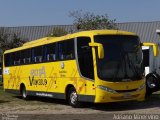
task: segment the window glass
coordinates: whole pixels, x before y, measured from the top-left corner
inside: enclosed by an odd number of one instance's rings
[[[32,49],[32,62],[34,63],[38,63],[43,61],[43,47],[41,46],[37,47],[36,47]]]
[[[22,50],[21,53],[21,64],[27,64],[31,63],[31,50],[29,49],[25,49],[27,50]]]
[[[20,65],[20,51],[12,53],[13,55],[14,60],[14,64],[12,65]]]
[[[59,42],[58,47],[59,45],[59,50],[58,48],[59,52],[58,50],[59,56],[59,60],[65,60],[74,59],[75,58],[74,51],[74,40],[72,39],[70,40]]]
[[[49,44],[45,46],[45,48],[44,52],[45,50],[44,55],[44,60],[47,61],[53,61],[57,60],[56,51],[56,43],[51,43],[53,44]]]
[[[10,52],[9,54],[5,54],[4,56],[5,64],[6,67],[13,65],[13,64],[12,60],[13,62],[12,57]]]
[[[124,79],[137,80],[141,80],[143,76],[144,71],[143,62],[142,51],[140,42],[138,37],[133,35],[95,35],[94,38],[95,42],[100,43],[103,45],[104,51],[104,58],[102,59],[97,59],[97,64],[98,76],[101,80],[119,82],[123,81]]]
[[[149,66],[149,49],[145,49],[147,50],[143,50],[143,62],[145,67]]]
[[[6,66],[22,65],[27,64],[31,64],[45,62],[51,61],[64,60],[68,60],[73,59],[75,58],[74,45],[74,39],[70,39],[72,40],[62,41],[57,43],[53,43],[41,46],[36,47],[29,49],[22,50],[17,52],[9,53],[4,55],[5,65]]]
[[[89,41],[90,43],[91,41],[89,37],[80,37],[78,38],[77,39],[77,46],[78,60],[80,71],[82,75],[82,76],[92,79],[94,79],[94,73],[93,62],[92,49],[89,45]]]

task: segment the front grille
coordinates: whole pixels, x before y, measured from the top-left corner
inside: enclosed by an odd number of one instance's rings
[[[121,93],[129,92],[133,92],[137,90],[138,89],[133,89],[129,90],[116,90],[116,92]]]

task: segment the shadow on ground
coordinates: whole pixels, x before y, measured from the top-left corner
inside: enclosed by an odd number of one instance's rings
[[[57,104],[64,105],[68,105],[67,101],[66,100],[58,99],[49,98],[43,97],[39,97],[29,96],[26,100],[27,102],[32,101],[42,102],[47,103]],[[20,96],[13,96],[19,99],[22,99],[22,97]]]
[[[11,101],[0,100],[0,104],[2,103],[6,103]]]
[[[152,95],[144,101],[142,102],[135,101],[121,102],[114,103],[98,104],[94,104],[92,107],[91,105],[87,107],[90,107],[92,109],[104,111],[121,111],[132,110],[145,109],[157,107],[160,107],[160,95],[154,94]]]
[[[101,104],[87,103],[83,103],[82,107],[80,108],[87,108],[96,110],[105,111],[121,111],[132,110],[145,109],[149,108],[160,107],[160,94],[154,94],[152,95],[144,101],[143,102],[131,101],[125,102],[109,103]],[[63,100],[50,98],[36,97],[28,97],[30,98],[26,101],[35,101],[42,102],[42,104],[45,103],[49,103],[56,104],[65,105],[69,106],[67,101]],[[15,96],[20,99],[22,99],[18,96]]]

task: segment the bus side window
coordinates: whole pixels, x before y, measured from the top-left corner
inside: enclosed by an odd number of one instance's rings
[[[68,40],[60,42],[59,41],[58,47],[59,45],[58,49],[59,48],[58,52],[59,54],[59,59],[62,60],[67,60],[74,59],[75,58],[74,49],[74,40],[72,39]]]
[[[148,67],[149,65],[149,49],[144,49],[146,50],[142,50],[143,54],[143,63],[145,67]]]
[[[43,47],[41,46],[37,47],[36,47],[32,49],[32,61],[33,63],[37,63],[42,62],[42,57],[43,59],[42,55],[43,57]]]
[[[27,64],[31,63],[31,51],[30,53],[31,49],[25,49],[27,50],[22,50],[21,53],[21,64]]]
[[[5,67],[8,67],[13,65],[13,60],[12,53],[9,53],[4,55],[5,63]]]
[[[15,52],[14,55],[14,65],[20,65],[20,50],[19,52]]]
[[[45,46],[45,50],[44,57],[45,61],[55,61],[57,59],[56,52],[56,43],[51,43],[53,44],[49,44]]]
[[[56,55],[54,54],[47,54],[47,61],[55,61],[56,59]]]
[[[6,67],[10,66],[9,62],[10,60],[10,54],[6,54],[4,55],[4,59],[5,63],[4,61],[5,68]]]
[[[31,62],[31,58],[25,58],[25,63],[27,64]]]
[[[77,40],[77,49],[78,59],[79,67],[81,75],[87,78],[94,79],[94,73],[93,60],[92,49],[89,45],[89,44],[91,41],[89,37],[78,37]]]
[[[42,62],[42,56],[36,56],[35,55],[34,60],[35,63]]]

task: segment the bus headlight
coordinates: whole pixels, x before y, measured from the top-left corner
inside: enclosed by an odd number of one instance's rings
[[[97,88],[102,89],[100,90],[104,90],[111,93],[118,93],[116,91],[112,89],[105,86],[98,85]]]
[[[137,90],[138,91],[139,91],[145,88],[146,85],[144,84],[140,86]]]

